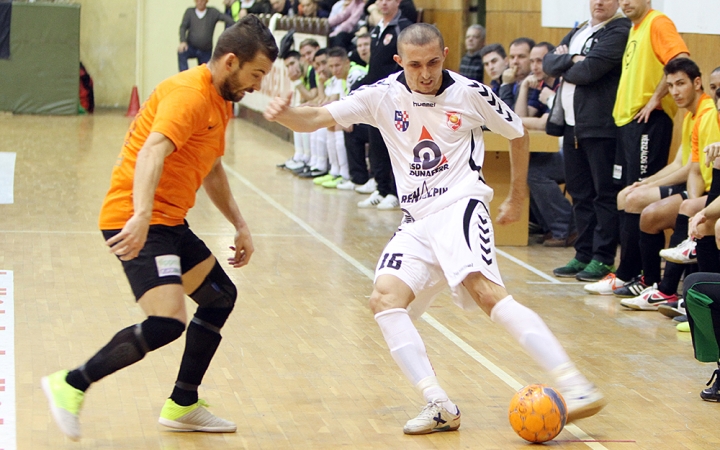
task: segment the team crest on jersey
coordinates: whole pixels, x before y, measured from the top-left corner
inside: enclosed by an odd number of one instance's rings
[[[418,144],[414,147],[413,152],[414,159],[410,166],[410,171],[408,175],[418,177],[430,177],[449,168],[447,157],[442,152],[439,147],[434,141],[432,137],[425,127],[423,127]]]
[[[446,112],[446,125],[455,132],[462,124],[462,113],[456,112]]]
[[[395,110],[395,127],[398,131],[403,132],[407,131],[409,127],[409,114],[405,111],[401,111]]]
[[[393,36],[392,34],[388,34],[384,37],[383,41],[383,45],[387,46],[388,45],[392,42],[393,38]]]

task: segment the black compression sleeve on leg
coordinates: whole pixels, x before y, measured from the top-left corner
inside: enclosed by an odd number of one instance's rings
[[[220,334],[200,324],[193,320],[188,327],[186,338],[186,344],[175,387],[170,397],[174,402],[181,406],[188,406],[198,401],[197,389],[200,384],[219,345],[222,338]]]
[[[181,336],[185,328],[184,324],[176,319],[154,316],[149,316],[144,322],[126,328],[120,331],[111,339],[109,343],[91,358],[81,367],[70,372],[67,378],[67,383],[80,390],[85,391],[89,385],[118,370],[128,366],[142,359],[147,352],[154,350],[171,342]]]

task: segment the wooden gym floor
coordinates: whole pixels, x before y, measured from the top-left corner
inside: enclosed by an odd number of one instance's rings
[[[376,258],[399,222],[402,213],[357,209],[358,193],[324,189],[274,167],[292,154],[291,145],[236,118],[230,123],[225,163],[234,194],[252,231],[256,251],[248,268],[227,270],[240,292],[237,306],[223,331],[224,339],[200,391],[215,413],[238,423],[237,434],[176,433],[157,425],[158,413],[173,384],[185,339],[147,355],[142,361],[99,382],[89,390],[81,415],[83,438],[78,444],[65,439],[51,420],[39,379],[50,372],[80,365],[121,328],[143,320],[117,260],[106,249],[95,222],[129,120],[119,112],[100,112],[92,116],[64,117],[0,115],[0,152],[16,152],[14,204],[0,206],[0,270],[14,271],[17,449],[200,449],[213,448],[288,449],[381,448],[436,449],[515,449],[529,445],[514,434],[507,421],[507,407],[514,390],[528,383],[550,381],[507,334],[482,314],[467,314],[452,305],[448,295],[441,297],[418,326],[442,384],[464,413],[460,431],[423,436],[404,436],[402,425],[418,413],[424,402],[398,370],[366,305]],[[700,401],[699,394],[715,367],[694,361],[689,333],[677,333],[671,321],[658,313],[626,311],[616,298],[584,295],[581,283],[556,281],[550,271],[572,258],[572,250],[533,246],[500,248],[500,266],[510,292],[544,318],[577,364],[605,393],[610,404],[598,415],[567,427],[548,447],[568,449],[720,449],[720,405]],[[222,262],[230,255],[232,229],[201,191],[187,220]]]

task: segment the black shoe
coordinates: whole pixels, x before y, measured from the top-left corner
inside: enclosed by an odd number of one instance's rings
[[[644,280],[644,276],[640,276],[627,283],[621,287],[613,291],[613,294],[618,297],[626,298],[630,298],[639,296],[642,292],[644,290],[649,287]]]
[[[712,376],[706,385],[710,387],[701,391],[700,395],[703,400],[708,401],[720,402],[720,368],[714,371]]]

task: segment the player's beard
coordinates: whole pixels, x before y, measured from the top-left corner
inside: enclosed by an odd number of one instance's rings
[[[254,89],[248,89],[242,88],[239,81],[237,81],[237,73],[240,69],[238,68],[225,79],[220,89],[220,93],[223,99],[227,101],[234,102],[239,102],[244,96],[246,92],[252,92]]]

